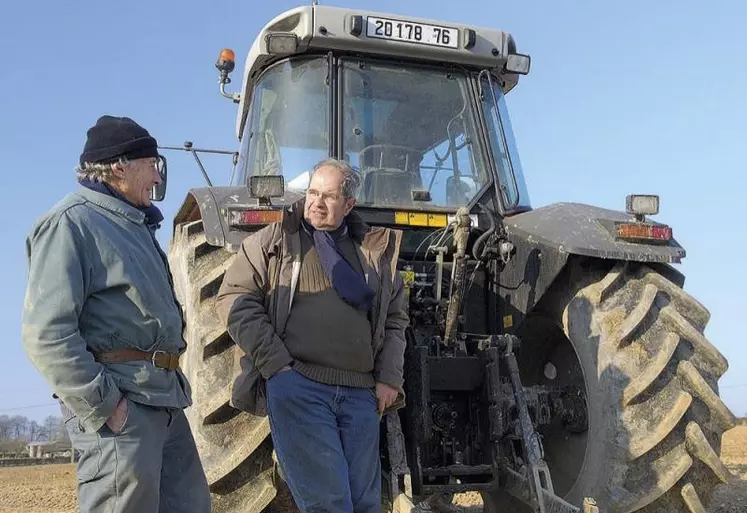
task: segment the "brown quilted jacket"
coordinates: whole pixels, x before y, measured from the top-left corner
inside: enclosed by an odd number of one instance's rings
[[[235,366],[238,375],[234,381],[231,402],[231,406],[255,415],[266,415],[264,381],[293,360],[282,340],[300,271],[301,246],[299,232],[303,209],[303,200],[285,210],[283,220],[267,226],[246,238],[226,273],[218,294],[216,305],[219,316],[226,325],[230,335],[240,348]],[[398,399],[385,413],[404,406],[403,367],[405,343],[404,331],[409,322],[405,308],[405,298],[402,280],[396,268],[402,234],[399,230],[367,226],[355,212],[351,212],[347,219],[350,236],[355,240],[361,262],[369,280],[378,280],[372,327],[372,341],[375,358],[374,375],[376,381],[386,383],[401,392]]]

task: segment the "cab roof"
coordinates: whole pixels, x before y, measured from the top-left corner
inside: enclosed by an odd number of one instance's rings
[[[240,138],[250,105],[253,87],[262,71],[272,62],[294,55],[325,51],[337,51],[354,52],[374,56],[413,59],[425,62],[444,63],[491,70],[500,76],[505,93],[518,84],[518,74],[505,72],[504,66],[509,56],[516,53],[516,46],[512,35],[505,31],[423,18],[387,14],[370,11],[321,5],[305,5],[285,11],[266,24],[256,37],[247,56],[243,72],[235,134]]]

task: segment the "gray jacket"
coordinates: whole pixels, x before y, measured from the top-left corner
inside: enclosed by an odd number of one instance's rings
[[[102,365],[94,360],[92,352],[131,348],[147,351],[160,350],[177,354],[184,349],[182,313],[174,294],[166,257],[158,244],[152,229],[146,226],[144,213],[115,198],[81,187],[78,191],[68,195],[35,223],[28,236],[26,245],[29,270],[28,283],[23,311],[22,336],[23,346],[32,363],[50,385],[53,391],[78,418],[85,429],[98,430],[110,415],[123,394],[134,401],[150,405],[183,408],[191,405],[191,388],[181,370],[171,371],[155,367],[151,362],[141,361]]]

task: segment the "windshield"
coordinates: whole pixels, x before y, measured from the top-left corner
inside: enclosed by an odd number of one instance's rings
[[[461,72],[351,58],[341,58],[339,80],[330,80],[327,58],[290,58],[273,65],[259,79],[253,91],[251,109],[242,135],[241,148],[234,184],[246,184],[249,175],[283,174],[287,189],[304,192],[308,184],[309,172],[316,163],[331,155],[330,127],[335,120],[330,118],[330,83],[339,85],[339,139],[335,139],[342,157],[361,173],[362,183],[357,199],[358,205],[371,207],[455,210],[470,203],[494,182],[481,147],[474,104],[467,75]],[[528,206],[528,199],[503,96],[496,81],[489,81],[481,73],[482,97],[480,106],[484,110],[489,140],[505,205],[518,204]],[[491,82],[494,87],[495,99],[490,93]]]
[[[327,61],[323,59],[292,59],[278,64],[268,70],[259,80],[254,90],[250,117],[247,121],[242,138],[240,157],[237,166],[236,184],[245,184],[249,175],[283,174],[287,188],[294,188],[294,179],[301,177],[318,162],[329,155],[329,90],[327,82]]]
[[[345,59],[342,66],[342,150],[345,159],[361,172],[362,185],[357,202],[363,206],[432,208],[445,207],[453,209],[467,204],[491,181],[476,143],[478,137],[465,74],[352,59]]]

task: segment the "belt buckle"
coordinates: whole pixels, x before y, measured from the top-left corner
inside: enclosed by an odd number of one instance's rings
[[[154,350],[151,358],[151,362],[155,368],[156,367],[157,367],[155,360],[158,353],[162,353],[165,355],[167,354],[166,351],[160,350]]]

